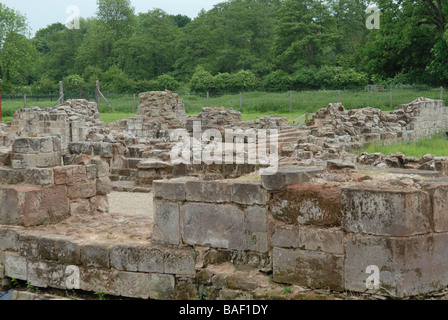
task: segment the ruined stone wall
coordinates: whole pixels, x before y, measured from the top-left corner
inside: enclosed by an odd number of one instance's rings
[[[40,134],[56,134],[60,136],[62,143],[62,153],[68,153],[68,145],[70,142],[85,141],[87,135],[92,127],[103,125],[99,120],[99,114],[97,108],[96,103],[92,103],[85,100],[68,100],[64,105],[42,109],[38,107],[26,108],[20,109],[15,113],[9,130],[10,138],[21,137],[34,137]]]
[[[447,224],[443,206],[448,190],[448,184],[445,178],[422,180],[416,187],[412,184],[344,183],[317,183],[315,178],[326,174],[325,168],[282,167],[276,175],[262,176],[261,181],[205,181],[186,179],[154,182],[155,212],[153,241],[167,245],[187,245],[231,252],[251,252],[257,256],[260,270],[272,270],[274,282],[317,288],[329,288],[335,291],[371,292],[396,297],[412,296],[441,290],[448,285],[448,256],[445,251],[448,238]],[[366,268],[372,265],[380,269],[380,287],[374,290],[366,290]],[[263,260],[259,255],[266,255]]]
[[[108,206],[107,194],[111,192],[112,186],[109,176],[109,165],[99,157],[72,158],[77,164],[68,163],[62,167],[61,142],[58,136],[43,136],[39,137],[15,139],[11,155],[13,168],[0,167],[0,179],[1,183],[0,190],[0,225],[34,226],[38,225],[56,223],[74,214],[88,214],[100,211],[106,211]]]

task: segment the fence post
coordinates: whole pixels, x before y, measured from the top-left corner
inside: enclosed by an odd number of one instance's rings
[[[242,110],[243,102],[242,97],[242,93],[240,90],[240,110]]]
[[[292,106],[292,102],[293,94],[291,90],[290,93],[290,100],[289,111],[291,114],[293,110]]]
[[[27,98],[25,93],[24,95],[24,108],[28,107],[27,106]]]
[[[99,82],[97,79],[95,89],[95,101],[97,105],[97,107],[99,107],[100,101],[99,86]]]
[[[391,87],[390,92],[390,108],[392,111],[393,107],[393,90]]]
[[[440,88],[440,100],[443,100],[444,89],[442,85]]]
[[[341,103],[341,90],[338,90],[338,103]]]
[[[64,90],[63,81],[60,81],[59,84],[60,92],[61,104],[64,104]]]
[[[208,109],[209,106],[209,101],[210,95],[209,97],[209,92],[207,92],[207,100],[206,105]]]
[[[136,95],[134,92],[133,97],[133,113],[137,112],[136,111]]]

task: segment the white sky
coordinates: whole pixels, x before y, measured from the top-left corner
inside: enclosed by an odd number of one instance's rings
[[[66,13],[67,8],[74,5],[78,7],[80,12],[80,16],[84,18],[94,17],[97,7],[97,0],[0,0],[0,2],[10,8],[16,9],[22,14],[26,16],[32,35],[38,30],[56,22],[60,22],[64,24],[71,13]],[[136,13],[144,12],[158,8],[163,10],[169,14],[181,14],[189,16],[191,18],[195,18],[202,9],[208,10],[212,9],[214,5],[221,2],[225,2],[225,0],[131,0]]]

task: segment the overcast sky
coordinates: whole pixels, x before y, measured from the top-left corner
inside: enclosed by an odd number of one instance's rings
[[[0,0],[2,4],[19,11],[26,16],[29,25],[31,29],[32,35],[38,30],[56,22],[60,22],[64,24],[71,13],[65,13],[68,7],[73,5],[78,7],[80,12],[81,17],[86,18],[94,16],[97,6],[97,0]],[[193,18],[197,16],[201,9],[210,10],[215,4],[226,1],[224,0],[134,0],[131,1],[136,13],[146,12],[155,8],[159,8],[170,14],[183,14]]]

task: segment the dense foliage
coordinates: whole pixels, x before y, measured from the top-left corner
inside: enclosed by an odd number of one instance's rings
[[[97,79],[111,92],[136,92],[146,90],[180,89],[202,92],[208,91],[218,93],[257,90],[272,91],[357,88],[370,84],[424,84],[436,86],[448,85],[448,32],[446,28],[448,15],[448,0],[378,0],[374,3],[381,9],[380,28],[369,30],[366,26],[367,13],[366,9],[371,2],[364,0],[231,0],[217,4],[209,11],[201,11],[195,19],[182,15],[170,15],[158,8],[144,13],[136,13],[130,0],[99,0],[96,17],[80,20],[80,28],[71,30],[59,23],[50,24],[29,39],[26,18],[20,13],[0,4],[0,76],[3,80],[2,89],[7,92],[18,92],[31,89],[35,94],[58,90],[57,82],[63,80],[72,86],[93,85]]]

